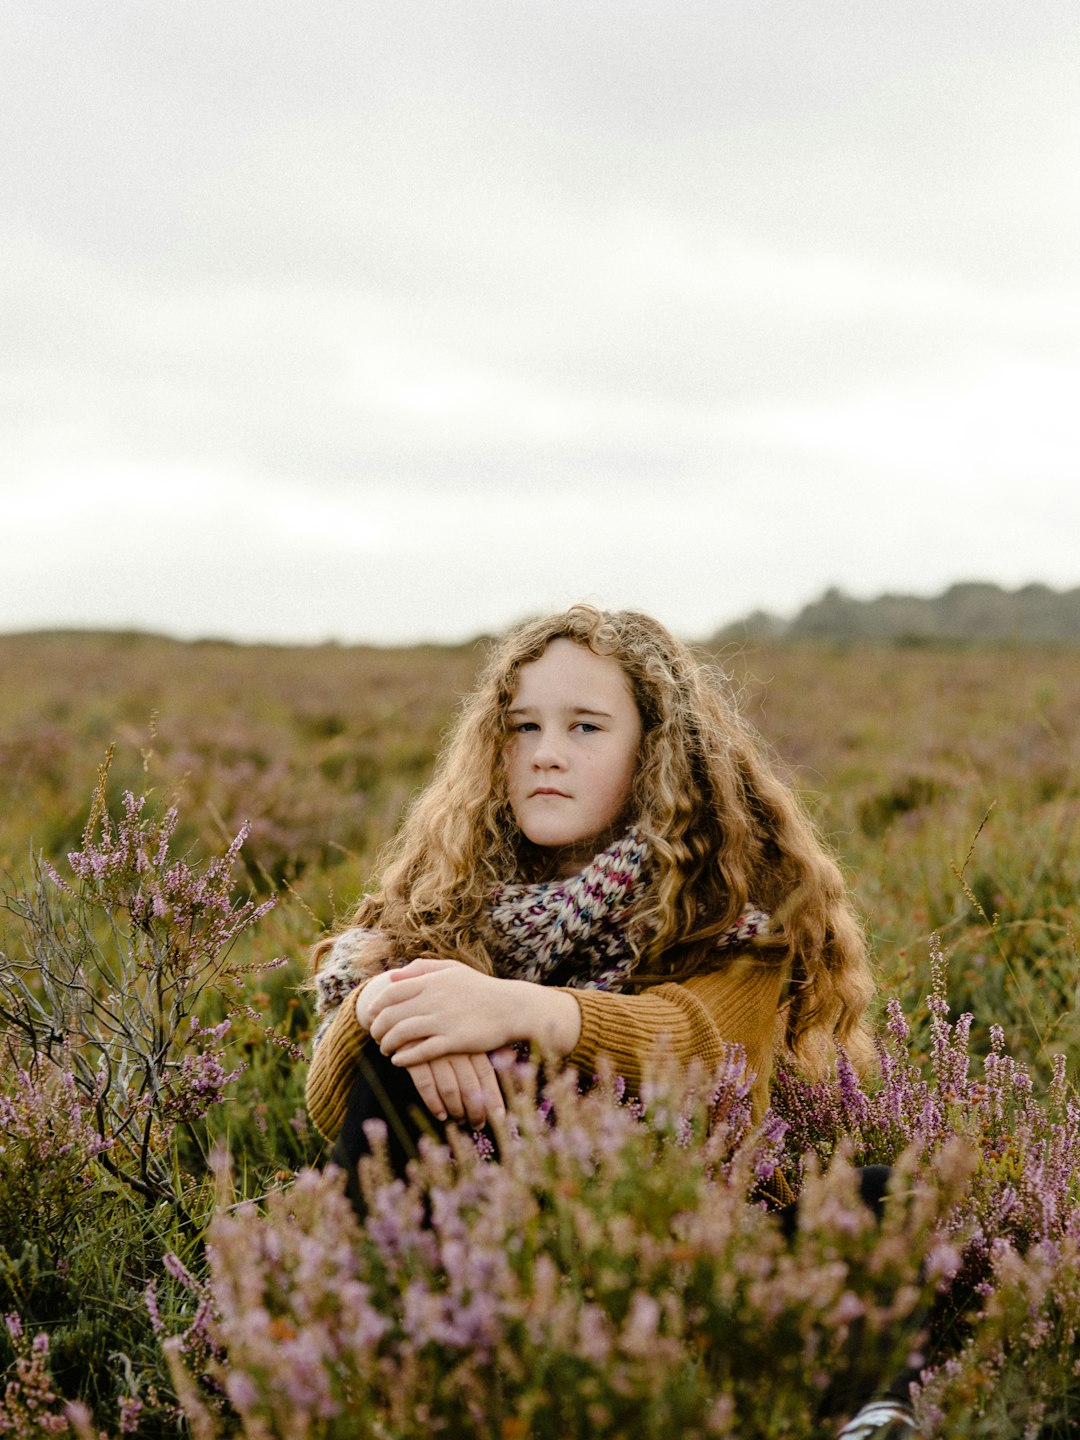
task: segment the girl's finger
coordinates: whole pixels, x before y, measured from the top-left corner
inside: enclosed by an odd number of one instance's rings
[[[468,1056],[455,1056],[449,1063],[453,1064],[458,1076],[465,1114],[470,1124],[477,1128],[481,1127],[487,1122],[491,1097],[487,1091],[479,1064],[480,1057]]]
[[[416,1064],[425,1063],[429,1064],[451,1053],[451,1045],[441,1037],[429,1037],[395,1045],[384,1042],[380,1047],[383,1053],[388,1056],[393,1064],[409,1068]]]
[[[370,1033],[376,1038],[383,1052],[387,1054],[409,1043],[430,1038],[445,1042],[436,1053],[441,1055],[459,1051],[464,1048],[457,1037],[452,1034],[450,1028],[440,1022],[437,1016],[426,1014],[396,1016],[392,1015],[380,1017],[383,1023],[379,1026],[374,1023]]]
[[[410,1075],[421,1099],[431,1114],[440,1121],[446,1121],[449,1117],[434,1078],[431,1066],[423,1063],[410,1069]]]
[[[505,1114],[505,1103],[496,1073],[488,1057],[486,1055],[473,1057],[474,1065],[480,1084],[487,1119]]]
[[[445,967],[459,963],[435,957],[420,957],[399,968],[389,972],[392,983],[399,984],[409,979],[432,973]]]
[[[372,1013],[368,1033],[383,1047],[383,1042],[390,1038],[395,1047],[407,1040],[419,1038],[433,1033],[438,1027],[436,1020],[430,1013],[419,1013],[410,1005],[394,1006],[388,1005]]]
[[[391,983],[385,986],[373,999],[370,1006],[372,1016],[396,1005],[405,1003],[422,993],[422,988],[417,982],[418,976],[406,977],[402,983],[395,978],[403,972],[391,972]]]
[[[445,1109],[451,1118],[459,1120],[465,1117],[467,1105],[460,1086],[458,1077],[452,1064],[444,1059],[433,1061],[429,1066],[438,1094]]]

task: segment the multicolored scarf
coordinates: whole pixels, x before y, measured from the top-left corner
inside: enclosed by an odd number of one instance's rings
[[[632,973],[636,957],[630,938],[648,860],[648,844],[641,832],[634,826],[577,874],[567,878],[538,884],[509,883],[498,886],[491,894],[485,938],[498,976],[551,985],[608,990],[621,990]],[[381,938],[379,932],[353,926],[338,934],[315,979],[318,1045],[336,1012],[364,974],[373,941]],[[732,926],[715,940],[717,948],[736,947],[769,930],[769,916],[758,908],[746,907]]]
[[[489,927],[485,939],[498,976],[552,985],[609,990],[621,989],[633,970],[636,957],[630,939],[634,910],[642,891],[642,877],[648,861],[648,843],[637,827],[633,827],[597,856],[580,873],[564,879],[534,884],[502,884],[492,893],[488,913]],[[735,924],[715,940],[719,949],[740,944],[768,931],[769,915],[753,907],[746,907]]]

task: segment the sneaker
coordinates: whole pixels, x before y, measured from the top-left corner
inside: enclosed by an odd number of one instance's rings
[[[909,1405],[901,1401],[889,1399],[867,1402],[837,1434],[836,1440],[919,1440],[913,1413]]]

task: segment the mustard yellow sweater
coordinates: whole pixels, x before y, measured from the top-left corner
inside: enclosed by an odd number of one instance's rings
[[[776,1038],[782,974],[749,957],[735,957],[724,969],[680,982],[664,983],[636,995],[576,988],[567,990],[581,1007],[581,1034],[566,1062],[584,1073],[594,1073],[605,1056],[632,1091],[639,1088],[649,1063],[668,1056],[684,1064],[696,1059],[711,1068],[721,1063],[725,1043],[737,1043],[745,1049],[748,1069],[756,1074],[751,1097],[755,1122],[765,1113]],[[356,1018],[354,988],[320,1032],[307,1078],[306,1100],[314,1125],[325,1138],[334,1139],[341,1128],[358,1058],[369,1037]]]

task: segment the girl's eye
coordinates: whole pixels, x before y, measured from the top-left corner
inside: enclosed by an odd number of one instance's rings
[[[600,729],[599,725],[589,722],[579,722],[577,728],[581,730],[584,733],[597,733]]]
[[[520,722],[515,724],[511,727],[512,733],[519,734],[535,731],[540,727],[534,722]]]

